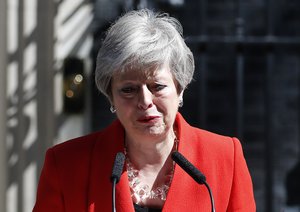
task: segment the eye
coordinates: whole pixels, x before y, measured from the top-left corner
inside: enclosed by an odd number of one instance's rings
[[[166,86],[166,85],[159,84],[155,84],[154,86],[153,84],[152,90],[156,92],[163,90]]]
[[[123,97],[130,98],[134,96],[135,96],[138,91],[138,86],[135,86],[131,85],[129,86],[125,86],[121,88],[119,92],[120,92],[120,93]]]
[[[121,89],[121,92],[125,94],[131,94],[136,92],[137,91],[137,87],[131,86],[127,86],[129,87],[125,87]]]

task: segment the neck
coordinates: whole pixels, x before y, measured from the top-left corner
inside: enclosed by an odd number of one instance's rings
[[[144,138],[137,140],[131,139],[127,134],[125,138],[127,154],[127,169],[130,188],[133,201],[138,204],[148,206],[153,206],[158,208],[162,208],[173,176],[174,167],[174,163],[171,158],[170,154],[174,147],[176,148],[175,139],[177,139],[173,130],[163,139],[148,139]],[[140,195],[141,191],[145,192],[146,195]]]
[[[144,138],[138,141],[133,139],[126,135],[125,141],[126,143],[126,149],[128,156],[133,164],[138,169],[147,169],[147,167],[154,168],[154,167],[161,168],[168,158],[174,146],[175,134],[172,130],[164,139],[151,139],[147,140]]]

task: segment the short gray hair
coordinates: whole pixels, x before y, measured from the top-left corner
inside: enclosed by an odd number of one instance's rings
[[[147,9],[143,9],[136,11],[131,11],[120,17],[109,29],[99,51],[97,58],[95,74],[95,79],[97,87],[106,97],[111,98],[111,81],[114,73],[131,69],[147,71],[149,68],[158,67],[164,64],[169,65],[170,69],[179,85],[180,91],[184,90],[191,81],[193,77],[194,69],[194,58],[192,53],[185,43],[183,37],[183,30],[179,21],[165,13],[157,13]]]

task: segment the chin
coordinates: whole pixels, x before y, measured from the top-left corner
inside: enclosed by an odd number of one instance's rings
[[[165,133],[166,127],[165,125],[161,125],[157,126],[153,126],[149,128],[149,133],[152,135],[160,135],[164,133]]]

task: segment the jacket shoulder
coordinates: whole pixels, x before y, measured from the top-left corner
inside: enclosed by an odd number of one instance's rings
[[[228,148],[234,148],[234,141],[236,138],[212,132],[194,127],[192,127],[193,135],[196,139],[193,140],[203,143],[205,145],[212,146],[214,149],[219,146],[219,147]]]
[[[96,132],[94,133],[93,133],[76,138],[71,139],[67,141],[57,144],[49,149],[55,153],[55,155],[60,154],[71,156],[73,154],[77,154],[75,155],[82,154],[89,152],[93,147],[94,146],[97,139],[101,134],[101,132]]]
[[[198,128],[193,127],[190,129],[189,138],[185,141],[193,147],[189,152],[193,152],[194,156],[201,157],[208,163],[218,163],[217,167],[218,166],[228,166],[228,170],[231,169],[234,162],[235,155],[237,150],[240,151],[236,147],[239,143],[238,139],[229,136],[225,136]]]
[[[188,143],[192,142],[193,143],[202,143],[205,145],[209,145],[213,144],[218,145],[229,145],[233,143],[232,140],[233,138],[229,136],[222,135],[199,128],[195,126],[193,126],[186,122],[184,118],[180,115],[182,114],[177,114],[176,120],[178,124],[179,127],[180,137],[187,141]]]
[[[81,164],[83,165],[90,162],[91,157],[92,157],[95,146],[98,145],[105,146],[107,142],[106,143],[107,138],[115,134],[116,130],[120,128],[120,124],[119,121],[115,121],[110,125],[104,129],[79,137],[60,143],[50,148],[46,151],[51,153],[59,165],[61,163],[63,168],[65,164],[69,167],[75,166]]]
[[[94,149],[97,142],[101,142],[103,140],[102,137],[103,131],[97,131],[99,132],[92,133],[87,135],[72,139],[56,145],[48,149],[46,155],[46,160],[50,155],[56,166],[58,171],[62,173],[62,175],[69,175],[65,173],[72,172],[88,172],[93,154]]]

